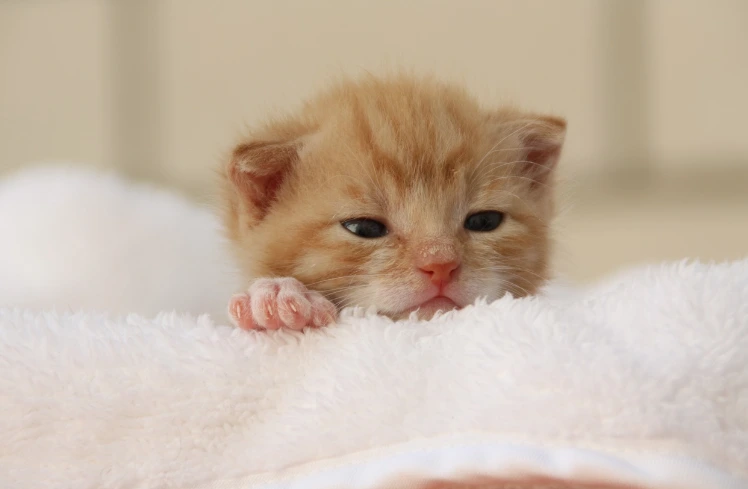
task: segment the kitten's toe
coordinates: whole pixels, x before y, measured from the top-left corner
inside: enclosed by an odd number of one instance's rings
[[[236,294],[229,300],[228,309],[229,317],[236,326],[246,330],[258,329],[260,327],[254,321],[251,309],[251,300],[249,294]]]
[[[307,326],[309,327],[312,314],[312,305],[307,298],[303,286],[300,288],[293,284],[289,286],[281,284],[277,297],[277,307],[278,315],[285,327],[296,330],[300,330]]]
[[[263,278],[255,281],[250,287],[249,294],[251,298],[251,307],[254,321],[264,328],[271,330],[275,330],[285,327],[296,330],[301,330],[310,323],[312,306],[306,297],[307,288],[295,278]]]
[[[280,288],[276,280],[270,279],[258,279],[249,287],[250,304],[252,315],[254,322],[262,328],[270,330],[276,330],[282,327],[283,325],[277,309],[277,296]]]
[[[306,327],[320,327],[333,323],[337,315],[337,308],[319,293],[310,291],[300,282],[293,278],[261,278],[252,283],[247,294],[240,294],[232,298],[229,307],[229,313],[236,324],[245,329],[261,329],[276,330],[284,327],[295,330],[301,330]]]
[[[326,326],[334,323],[337,317],[337,307],[322,295],[316,292],[308,292],[307,298],[311,304],[311,326],[318,327]]]

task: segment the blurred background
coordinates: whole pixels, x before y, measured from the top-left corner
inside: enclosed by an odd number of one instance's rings
[[[212,195],[213,170],[245,127],[272,111],[289,109],[336,76],[401,67],[462,83],[488,105],[514,101],[528,108],[564,115],[569,121],[568,142],[560,169],[562,181],[556,269],[571,278],[587,282],[627,265],[688,257],[712,261],[748,257],[748,4],[745,0],[272,0],[0,0],[0,176],[41,161],[64,160],[117,171],[129,177],[171,187],[203,203]]]

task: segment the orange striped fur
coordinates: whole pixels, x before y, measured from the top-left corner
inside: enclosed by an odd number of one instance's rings
[[[293,276],[314,290],[320,291],[338,306],[376,306],[381,312],[397,318],[410,308],[425,288],[417,269],[418,256],[436,251],[454,255],[461,263],[451,290],[452,299],[463,307],[481,296],[493,301],[508,291],[517,297],[535,293],[548,276],[550,244],[549,223],[553,216],[553,171],[563,143],[566,123],[563,119],[523,112],[512,108],[485,109],[460,88],[429,79],[404,76],[377,78],[373,76],[341,82],[307,103],[299,112],[270,122],[249,134],[237,147],[222,171],[225,227],[248,282],[256,277]],[[385,223],[391,232],[385,237],[367,240],[354,235],[341,226],[343,219],[370,217]],[[507,216],[499,228],[486,234],[466,231],[462,224],[472,211],[499,210]]]

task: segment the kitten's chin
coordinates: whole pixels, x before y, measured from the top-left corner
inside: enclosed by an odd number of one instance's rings
[[[417,317],[422,320],[429,320],[438,312],[446,312],[460,308],[460,306],[447,297],[440,296],[431,299],[417,306],[408,309],[399,314],[397,319],[404,319],[409,317],[411,313],[416,312]]]

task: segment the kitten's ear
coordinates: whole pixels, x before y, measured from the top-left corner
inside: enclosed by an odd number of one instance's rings
[[[278,192],[293,166],[299,157],[300,144],[296,141],[282,142],[253,141],[240,144],[233,151],[227,169],[227,175],[228,179],[241,200],[247,212],[258,222],[264,217],[275,200]]]
[[[530,179],[530,183],[533,188],[544,187],[548,182],[552,173],[558,162],[565,139],[566,127],[566,121],[562,118],[550,116],[536,116],[532,118],[524,118],[516,122],[515,130],[518,137],[520,146],[523,150],[519,169],[523,176]]]

